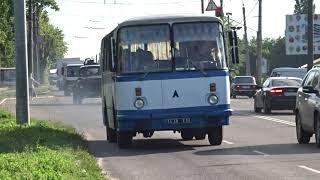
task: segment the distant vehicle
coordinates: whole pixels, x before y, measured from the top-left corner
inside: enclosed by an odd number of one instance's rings
[[[63,90],[63,87],[64,83],[63,85],[64,78],[63,74],[65,67],[69,64],[83,64],[83,61],[80,60],[80,58],[62,58],[64,59],[57,60],[56,65],[57,73],[56,71],[57,75],[57,81],[56,85],[59,90]]]
[[[320,148],[320,105],[319,107],[320,97],[320,68],[316,67],[311,69],[306,76],[303,81],[302,86],[298,90],[298,94],[297,98],[295,111],[296,123],[296,133],[299,144],[304,144],[309,143],[311,137],[315,134],[316,146]]]
[[[257,88],[257,85],[254,77],[250,76],[236,76],[233,80],[231,84],[231,96],[232,98],[236,98],[237,95],[246,96],[250,97],[249,98],[253,97],[256,92]]]
[[[57,73],[57,69],[51,69],[49,70],[49,74],[48,78],[49,84],[53,86],[57,84],[58,77]]]
[[[273,77],[296,77],[301,79],[305,78],[304,77],[307,73],[307,69],[305,68],[300,68],[284,67],[279,67],[281,68],[277,68],[273,69],[270,76]]]
[[[101,93],[101,76],[100,65],[99,65],[92,60],[86,60],[83,67],[82,65],[80,68],[80,76],[76,82],[73,89],[73,103],[76,104],[81,104],[83,99],[86,98],[91,98],[100,97]]]
[[[14,68],[0,68],[0,86],[15,86],[16,82],[16,69]]]
[[[270,77],[263,83],[263,87],[257,91],[257,92],[254,98],[254,110],[255,112],[259,112],[263,109],[264,113],[269,114],[273,110],[294,110],[295,106],[297,91],[300,86],[302,82],[302,79],[293,77]]]
[[[63,77],[62,86],[64,93],[65,96],[70,96],[73,89],[74,85],[79,77],[79,73],[80,67],[84,64],[69,64],[65,67],[61,69],[63,69],[63,74],[62,72]]]
[[[205,139],[207,135],[211,145],[221,145],[223,137],[223,126],[229,124],[229,117],[232,111],[230,107],[230,92],[229,75],[226,60],[223,25],[221,19],[210,16],[158,16],[154,17],[145,17],[132,19],[119,24],[117,28],[103,38],[101,45],[102,93],[103,121],[106,127],[107,139],[110,143],[117,142],[120,148],[129,148],[136,133],[142,133],[144,137],[151,137],[155,131],[171,130],[180,133],[183,140],[200,140]],[[237,38],[235,32],[230,38],[234,48]],[[238,63],[236,48],[233,52],[233,62]]]

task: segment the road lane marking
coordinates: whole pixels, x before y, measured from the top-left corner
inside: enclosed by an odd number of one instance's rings
[[[275,122],[288,125],[296,127],[295,126],[297,125],[293,122],[287,121],[275,118],[263,116],[253,116],[257,118],[266,120]]]
[[[229,141],[223,140],[224,143],[232,145],[233,144],[235,143]]]
[[[7,101],[8,100],[15,100],[17,98],[7,98],[3,99],[0,103],[0,105],[1,105]]]
[[[33,97],[33,99],[44,99],[49,98],[53,98],[56,96],[39,96],[37,97]],[[0,105],[1,105],[7,101],[8,100],[14,100],[17,98],[4,98],[4,99],[0,101]],[[32,100],[31,98],[30,100]]]
[[[264,153],[260,151],[255,150],[255,151],[252,152],[265,156],[269,156],[269,154]]]
[[[7,98],[3,99],[0,103],[0,105],[1,105],[7,101]]]
[[[312,172],[320,174],[320,171],[316,170],[306,166],[300,165],[298,167],[308,170]]]

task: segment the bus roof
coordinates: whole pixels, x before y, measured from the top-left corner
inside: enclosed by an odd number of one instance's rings
[[[167,23],[184,22],[197,22],[201,21],[206,22],[210,21],[215,22],[220,22],[221,24],[221,20],[219,18],[210,16],[198,15],[159,15],[155,16],[147,16],[132,18],[125,21],[119,24],[118,28],[125,26],[138,25],[157,24]]]

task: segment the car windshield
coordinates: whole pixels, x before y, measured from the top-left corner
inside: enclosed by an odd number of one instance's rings
[[[125,73],[148,72],[170,71],[172,68],[172,61],[170,39],[170,30],[169,25],[151,25],[147,26],[127,27],[120,29],[119,55],[120,65],[120,72]]]
[[[302,80],[298,79],[273,79],[271,82],[271,86],[275,87],[276,86],[300,86],[302,82]]]
[[[67,76],[70,77],[78,77],[79,76],[79,72],[80,66],[68,66],[67,69]]]
[[[236,83],[254,83],[254,79],[251,77],[236,77],[233,82]]]
[[[173,24],[173,28],[175,49],[174,53],[175,59],[175,68],[177,71],[182,70],[220,69],[226,68],[226,63],[224,53],[224,46],[221,26],[217,23],[181,23],[177,24]]]
[[[298,71],[277,71],[272,73],[272,77],[295,77],[303,79],[306,74],[306,72],[301,70],[296,70]]]
[[[100,68],[98,67],[87,67],[86,75],[89,76],[96,76],[100,75]]]

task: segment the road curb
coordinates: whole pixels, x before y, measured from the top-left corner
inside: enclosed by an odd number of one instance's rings
[[[102,165],[103,161],[102,163],[103,158],[96,158],[97,162],[98,165],[101,170],[101,174],[107,179],[114,180],[119,180],[110,176],[110,172],[108,172],[104,170],[103,169],[103,163]],[[83,132],[82,134],[84,138],[87,143],[87,146],[90,153],[90,149],[88,141],[92,140],[93,138],[89,133]]]

